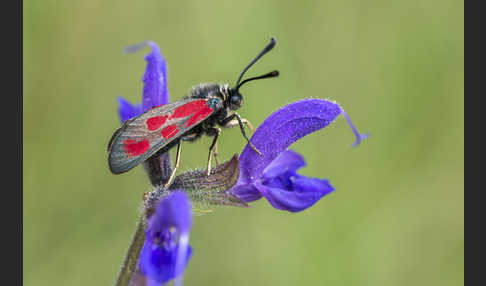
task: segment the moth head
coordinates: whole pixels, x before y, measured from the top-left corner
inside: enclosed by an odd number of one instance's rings
[[[229,90],[229,93],[227,101],[228,103],[228,107],[232,110],[237,110],[240,108],[241,108],[243,102],[243,98],[242,96],[237,89],[233,89]]]

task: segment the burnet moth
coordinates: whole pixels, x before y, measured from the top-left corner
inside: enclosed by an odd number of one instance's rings
[[[193,141],[201,137],[203,133],[214,138],[209,148],[207,167],[207,174],[210,174],[212,152],[217,164],[217,143],[221,130],[217,125],[224,127],[231,127],[239,125],[242,134],[254,151],[263,156],[260,152],[250,141],[245,132],[244,123],[253,129],[248,120],[244,119],[236,112],[242,105],[243,98],[239,90],[242,85],[253,80],[276,77],[280,74],[276,70],[263,75],[242,80],[243,76],[249,68],[276,45],[276,40],[272,37],[270,42],[244,69],[238,78],[234,87],[229,89],[228,84],[200,84],[194,87],[189,96],[177,101],[168,104],[155,107],[140,115],[126,121],[113,135],[108,144],[108,161],[111,172],[115,174],[119,174],[129,171],[152,156],[156,156],[166,152],[177,145],[176,163],[170,177],[165,186],[170,184],[179,165],[182,141]]]

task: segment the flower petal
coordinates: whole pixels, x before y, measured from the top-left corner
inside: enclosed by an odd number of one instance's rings
[[[177,277],[182,274],[192,254],[192,249],[189,245],[186,252],[186,256],[183,262],[184,267],[180,268],[177,267],[177,258],[180,246],[176,246],[173,250],[169,251],[164,247],[162,247],[150,240],[146,240],[140,253],[139,265],[141,273],[145,275],[151,279],[161,283],[165,283]]]
[[[269,179],[274,178],[282,174],[289,172],[293,173],[302,167],[306,165],[304,158],[296,152],[291,150],[287,150],[283,152],[268,165],[263,172],[263,179]]]
[[[276,111],[261,124],[252,137],[251,142],[264,154],[262,159],[248,144],[240,155],[240,168],[241,170],[240,181],[244,183],[248,183],[260,176],[265,168],[278,156],[294,142],[303,137],[328,125],[341,113],[341,109],[338,104],[322,99],[306,99],[289,104]]]
[[[292,178],[293,186],[293,190],[296,192],[319,192],[325,195],[329,194],[336,189],[330,184],[328,179],[312,178],[297,174]]]
[[[139,261],[140,271],[149,278],[161,282],[165,282],[182,274],[190,258],[192,251],[189,245],[189,231],[191,224],[191,207],[187,196],[183,191],[177,190],[160,200],[153,215],[148,220],[146,232],[146,238],[140,256]]]
[[[311,206],[321,199],[324,196],[335,190],[329,183],[328,180],[324,180],[316,178],[309,178],[302,176],[298,176],[294,181],[294,191],[288,191],[283,189],[270,187],[257,183],[256,186],[260,192],[275,209],[286,210],[292,212],[299,212]]]
[[[165,59],[161,54],[157,44],[151,41],[147,41],[146,44],[150,46],[152,51],[144,57],[147,62],[145,73],[142,79],[144,83],[142,103],[142,108],[144,112],[152,108],[169,102],[169,97],[167,89],[167,67]]]
[[[118,102],[119,106],[118,111],[120,119],[122,123],[129,119],[139,115],[143,112],[142,111],[141,104],[135,104],[133,105],[122,97],[118,97]]]
[[[235,195],[241,200],[247,203],[250,202],[260,199],[262,196],[256,187],[252,184],[248,184],[242,183],[243,184],[235,185],[231,190],[227,191],[229,192],[234,195]]]
[[[191,206],[187,195],[182,190],[175,190],[160,201],[153,216],[149,219],[147,231],[155,233],[159,232],[164,229],[167,229],[174,226],[180,234],[183,234],[189,232],[192,222]]]

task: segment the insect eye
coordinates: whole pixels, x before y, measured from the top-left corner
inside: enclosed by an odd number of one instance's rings
[[[239,106],[241,103],[241,97],[236,95],[235,95],[231,97],[230,100],[231,104],[234,105]]]
[[[234,94],[236,95],[232,95],[229,99],[229,106],[232,110],[236,110],[240,108],[242,103],[242,96],[239,94]]]

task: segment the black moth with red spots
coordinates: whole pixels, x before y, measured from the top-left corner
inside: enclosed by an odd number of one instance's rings
[[[241,107],[243,99],[238,89],[245,83],[254,80],[275,77],[279,75],[277,70],[260,76],[241,80],[246,71],[261,57],[277,44],[273,37],[270,42],[263,50],[242,72],[233,88],[229,88],[227,84],[201,84],[193,88],[190,95],[178,101],[155,107],[140,115],[126,121],[113,135],[108,145],[108,161],[111,172],[115,174],[120,174],[128,171],[153,156],[159,155],[168,151],[174,146],[178,145],[175,168],[165,186],[169,185],[179,164],[182,141],[193,141],[199,138],[204,133],[209,136],[215,136],[209,150],[207,170],[209,176],[210,171],[212,151],[217,161],[217,142],[221,129],[215,126],[228,127],[239,125],[243,135],[250,145],[257,153],[261,154],[253,145],[245,134],[244,123],[250,124],[246,119],[242,119],[235,111]]]

